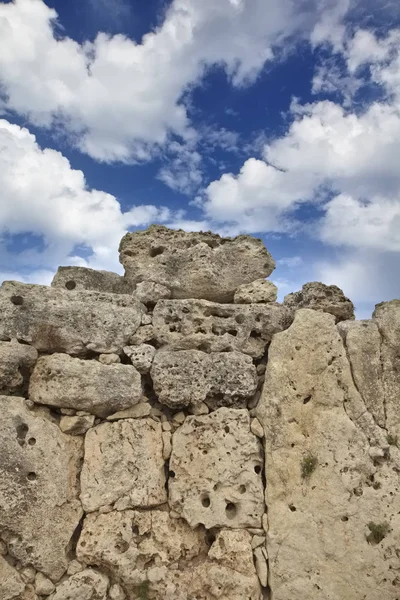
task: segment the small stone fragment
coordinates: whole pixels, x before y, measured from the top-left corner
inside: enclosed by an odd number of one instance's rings
[[[95,361],[82,360],[62,354],[54,354],[49,356],[43,356],[37,362],[30,380],[29,393],[32,400],[36,403],[79,410],[84,410],[103,418],[114,412],[128,408],[138,403],[142,395],[141,377],[133,366],[118,364],[107,366]]]
[[[265,543],[266,539],[264,535],[254,535],[251,543],[253,549],[257,548],[260,546],[265,545]]]
[[[268,583],[268,565],[267,560],[264,553],[264,548],[258,547],[254,550],[254,554],[256,570],[261,586],[267,587]]]
[[[119,584],[114,584],[110,586],[109,595],[109,600],[125,600],[126,596],[122,588]]]
[[[73,575],[83,570],[84,568],[83,566],[80,562],[76,560],[73,560],[69,563],[67,571],[68,575]]]
[[[35,590],[38,595],[43,595],[48,596],[54,591],[55,587],[54,583],[40,572],[37,572],[35,579]]]
[[[32,583],[35,581],[36,571],[33,567],[28,566],[21,569],[19,573],[23,580],[27,583]]]
[[[151,314],[147,314],[143,313],[141,323],[142,326],[151,325],[152,323],[152,316]]]
[[[25,600],[26,596],[24,594],[25,584],[19,574],[4,558],[0,556],[0,596],[1,600]]]
[[[84,435],[94,424],[95,418],[94,414],[89,416],[63,416],[60,420],[60,429],[65,433],[71,435]]]
[[[140,402],[132,407],[122,411],[120,411],[108,416],[107,419],[109,421],[115,421],[121,419],[135,418],[140,418],[145,417],[150,415],[151,409],[151,404],[144,402]]]
[[[128,346],[124,347],[124,353],[128,356],[131,361],[132,365],[139,371],[137,372],[144,374],[149,372],[156,352],[156,349],[152,346],[148,344],[142,344],[137,346]]]
[[[172,442],[171,444],[172,437],[170,432],[163,431],[162,435],[163,447],[163,456],[164,460],[168,460],[170,457],[172,449]]]
[[[208,414],[210,411],[209,407],[203,402],[201,402],[195,405],[191,405],[189,408],[189,412],[194,415],[198,416]]]
[[[234,304],[240,304],[270,303],[277,301],[277,293],[278,291],[276,285],[265,279],[260,279],[241,286],[236,290],[234,297]]]
[[[139,301],[145,305],[150,304],[154,305],[161,299],[167,299],[171,297],[171,291],[166,286],[156,283],[152,281],[143,281],[138,283],[134,292],[133,291],[133,296]]]
[[[329,286],[319,282],[311,282],[303,285],[302,290],[285,296],[284,301],[284,305],[296,310],[303,308],[307,308],[332,314],[335,318],[336,322],[343,321],[355,318],[354,313],[354,305],[344,294],[340,288],[334,285]]]
[[[109,581],[106,575],[90,568],[88,568],[76,574],[71,576],[58,585],[55,593],[51,596],[49,600],[107,600],[107,592]]]
[[[118,354],[112,354],[100,354],[98,359],[101,364],[108,365],[117,364],[121,362],[121,360]]]
[[[173,417],[173,420],[176,424],[181,425],[184,423],[186,417],[185,413],[181,411],[181,412],[176,413]]]
[[[257,418],[255,418],[251,420],[251,430],[253,434],[260,438],[264,438],[264,430],[260,422]]]

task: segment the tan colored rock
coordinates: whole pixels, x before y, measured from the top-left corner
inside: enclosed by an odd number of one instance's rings
[[[23,398],[4,396],[0,398],[1,421],[0,426],[0,529],[3,539],[7,542],[9,551],[23,566],[33,566],[55,581],[59,579],[67,568],[67,557],[68,545],[83,513],[78,498],[77,482],[79,463],[82,453],[82,445],[81,440],[62,434],[57,425],[44,418],[35,416],[27,410]]]
[[[122,419],[133,418],[142,418],[150,415],[151,409],[151,405],[146,402],[140,402],[132,407],[125,410],[114,413],[106,418],[109,421],[114,421]]]
[[[244,235],[233,238],[222,238],[218,235],[207,232],[188,233],[181,230],[171,230],[159,225],[153,225],[146,230],[126,234],[120,243],[120,261],[124,265],[126,278],[135,284],[145,281],[156,282],[171,289],[173,298],[201,298],[223,302],[231,302],[236,289],[241,285],[270,275],[275,267],[275,263],[261,240]]]
[[[33,583],[35,580],[36,575],[36,571],[33,567],[27,566],[28,567],[23,567],[19,572],[19,574],[25,583]],[[7,555],[7,552],[3,553]]]
[[[131,294],[133,290],[133,286],[123,277],[116,273],[102,270],[96,270],[84,267],[70,266],[59,267],[56,274],[53,279],[51,286],[57,288],[61,288],[67,291],[75,291],[89,290],[120,294]]]
[[[234,297],[234,304],[271,303],[278,301],[277,300],[277,295],[278,291],[276,285],[272,282],[265,279],[260,279],[241,286],[236,290]]]
[[[68,565],[67,574],[70,575],[74,575],[79,572],[81,572],[84,568],[82,564],[78,561],[76,560],[72,560]]]
[[[122,588],[119,584],[114,584],[110,586],[109,595],[109,599],[112,600],[125,600],[126,596]]]
[[[162,433],[163,447],[163,456],[164,460],[168,460],[170,457],[172,449],[172,442],[171,444],[172,438],[171,433],[168,431],[163,431]]]
[[[260,527],[264,506],[262,475],[262,451],[260,441],[250,431],[250,420],[247,411],[222,408],[205,416],[188,416],[185,422],[173,435],[173,447],[170,462],[170,470],[174,475],[169,478],[169,503],[171,508],[187,520],[191,528],[203,524],[207,529],[217,527],[243,528],[248,527]]]
[[[101,353],[118,353],[128,343],[139,327],[141,321],[142,307],[128,295],[119,295],[88,291],[67,293],[60,289],[14,282],[4,282],[0,289],[0,313],[2,317],[0,324],[0,339],[6,341],[12,338],[29,343],[41,352],[64,352],[75,355],[83,355],[90,351]]]
[[[63,416],[60,420],[60,428],[62,432],[71,435],[84,435],[94,424],[95,418],[94,414],[89,416]]]
[[[0,394],[15,393],[22,390],[27,384],[30,372],[38,357],[37,349],[24,344],[20,344],[15,340],[8,342],[0,342]]]
[[[82,360],[61,354],[54,354],[49,356],[43,356],[37,362],[31,377],[29,389],[30,398],[36,403],[79,410],[84,410],[100,417],[104,417],[117,411],[126,409],[138,403],[142,395],[141,379],[140,375],[133,366],[118,364],[107,366],[95,361]]]
[[[148,339],[155,338],[160,346],[169,345],[172,350],[198,349],[207,352],[216,352],[237,350],[258,359],[264,356],[266,347],[270,342],[274,334],[286,329],[291,324],[293,311],[281,305],[276,304],[256,305],[219,304],[202,300],[160,300],[154,309],[153,316],[153,332],[147,331]]]
[[[140,373],[144,374],[149,372],[155,355],[156,349],[152,346],[148,344],[142,344],[137,346],[128,346],[124,347],[124,352],[130,359],[132,364]]]
[[[11,566],[8,563],[5,559],[0,556],[0,598],[3,600],[22,600],[26,598],[25,593],[26,584],[24,582],[17,571]]]
[[[47,596],[51,594],[55,590],[55,586],[53,582],[45,576],[44,577],[43,573],[37,572],[35,580],[35,590],[38,595],[42,595]]]
[[[250,357],[237,352],[208,354],[197,350],[188,350],[172,352],[164,351],[156,354],[151,370],[151,377],[159,402],[170,407],[196,406],[204,402],[213,407],[228,406],[242,407],[246,405],[246,401],[257,390],[257,380],[256,369]]]
[[[314,310],[326,312],[335,316],[336,322],[343,321],[350,319],[354,319],[354,304],[346,297],[341,289],[334,285],[329,286],[319,282],[311,282],[303,285],[302,290],[285,296],[284,301],[284,305],[296,310],[302,308],[309,308]]]
[[[300,597],[317,600],[327,597],[350,600],[374,600],[378,597],[396,600],[400,583],[395,574],[398,564],[395,549],[400,547],[400,527],[399,464],[397,447],[389,450],[385,430],[379,427],[366,405],[366,401],[356,388],[345,348],[333,316],[311,310],[298,310],[292,327],[276,336],[271,343],[263,395],[257,410],[265,432],[268,521],[267,544],[270,570],[269,581],[275,600],[296,600]],[[359,349],[364,353],[365,339],[361,333]],[[354,338],[351,344],[353,354],[357,344]]]
[[[167,299],[171,297],[171,292],[169,288],[164,285],[161,285],[152,281],[143,281],[138,283],[135,290],[134,289],[133,295],[138,301],[146,305],[153,305],[157,303],[160,299]]]
[[[94,564],[110,573],[113,578],[120,581],[130,600],[147,597],[151,600],[186,600],[190,598],[228,600],[261,600],[262,596],[252,559],[250,537],[246,532],[220,532],[209,550],[204,529],[193,530],[182,520],[170,518],[167,512],[157,510],[142,512],[128,510],[101,515],[91,514],[85,520],[77,549],[78,557],[87,564]]]
[[[55,593],[51,595],[49,600],[107,600],[107,593],[109,582],[108,577],[104,574],[94,569],[88,568],[68,578],[58,585]]]
[[[146,508],[158,505],[166,502],[162,433],[161,424],[155,422],[151,419],[127,419],[109,423],[103,423],[88,432],[85,439],[85,456],[81,476],[81,500],[85,511],[91,512],[109,504],[115,504],[117,508],[141,507]]]
[[[260,438],[264,438],[264,430],[261,424],[257,418],[255,418],[251,420],[251,432],[255,435]]]
[[[259,579],[261,586],[267,587],[268,583],[268,564],[265,549],[261,547],[257,547],[254,551],[254,556],[257,575]]]
[[[118,354],[100,354],[98,358],[99,362],[103,364],[108,365],[117,364],[121,362],[121,360]]]

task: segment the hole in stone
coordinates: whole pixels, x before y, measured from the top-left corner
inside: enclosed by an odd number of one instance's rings
[[[235,504],[231,502],[227,502],[225,510],[227,518],[230,519],[236,518],[235,517],[237,513],[237,508]]]
[[[12,295],[10,299],[11,303],[17,306],[21,306],[23,303],[23,297],[18,295]]]
[[[206,508],[210,507],[210,503],[211,505],[210,499],[208,495],[203,495],[201,499],[202,506]]]
[[[350,519],[346,516],[342,516],[341,519],[341,521],[346,522]]]
[[[261,333],[258,332],[254,330],[252,332],[251,330],[250,337],[254,339],[258,339],[261,338]]]
[[[155,257],[162,254],[164,252],[164,248],[162,247],[155,247],[150,249],[150,257]]]
[[[128,542],[124,540],[120,540],[115,544],[115,548],[118,552],[122,554],[126,552],[129,548],[129,544]]]
[[[76,282],[73,280],[68,280],[65,284],[65,288],[71,291],[72,289],[73,291],[76,287]]]
[[[24,440],[29,430],[29,427],[25,424],[21,424],[16,427],[17,437],[20,440]]]
[[[238,324],[243,324],[245,320],[245,316],[241,314],[240,314],[236,316],[235,319]]]
[[[34,446],[36,443],[36,439],[33,437],[32,437],[28,439],[28,443],[30,446]]]
[[[262,469],[261,465],[257,465],[254,467],[254,471],[256,474],[260,474],[262,470]]]
[[[35,472],[29,472],[27,475],[27,479],[30,481],[35,481],[37,478],[37,476]]]
[[[80,546],[83,547],[87,546],[86,545],[86,543],[87,542],[84,541],[80,542]]]
[[[139,527],[136,525],[132,525],[132,533],[137,536],[138,534],[139,536]]]
[[[243,494],[246,492],[246,486],[244,485],[240,485],[239,490],[240,493]]]
[[[303,401],[304,406],[305,404],[309,403],[312,398],[312,396],[311,395],[307,396]]]
[[[229,426],[225,426],[224,430],[227,434],[228,432],[229,434],[230,430]]]
[[[170,478],[174,478],[175,476],[175,472],[170,470],[168,474],[168,475]]]
[[[297,511],[296,510],[296,507],[295,506],[291,504],[292,505],[289,505],[290,510],[293,512]]]

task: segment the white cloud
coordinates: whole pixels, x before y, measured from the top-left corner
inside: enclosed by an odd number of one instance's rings
[[[93,43],[79,44],[69,38],[54,34],[57,14],[41,0],[15,0],[11,3],[0,3],[0,80],[5,92],[5,108],[17,112],[36,125],[50,127],[55,124],[63,129],[78,148],[98,160],[113,161],[148,160],[157,145],[163,145],[171,132],[186,140],[193,135],[182,98],[187,89],[201,78],[208,65],[222,65],[235,86],[254,81],[267,60],[273,57],[272,46],[283,41],[311,20],[312,11],[301,10],[304,5],[284,0],[174,0],[167,11],[165,21],[159,28],[145,36],[140,44],[121,35],[110,36],[100,33]]]
[[[171,217],[169,210],[150,205],[134,206],[124,214],[119,203],[115,197],[102,191],[88,189],[82,172],[72,169],[68,160],[60,153],[50,149],[41,149],[32,134],[26,129],[11,124],[5,120],[0,120],[0,235],[3,239],[0,249],[0,257],[3,263],[12,258],[13,270],[28,265],[47,270],[51,270],[59,264],[88,264],[96,268],[118,269],[118,246],[120,239],[129,227],[145,225],[155,221],[168,221]],[[18,254],[9,254],[7,250],[7,237],[27,232],[43,238],[46,248],[42,253],[37,248],[24,250]],[[76,246],[86,246],[89,259],[84,259],[73,253]]]

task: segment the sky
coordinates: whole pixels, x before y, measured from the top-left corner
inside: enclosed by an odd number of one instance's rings
[[[158,223],[188,231],[211,230],[229,236],[245,233],[261,237],[278,264],[271,278],[278,286],[280,298],[311,280],[338,285],[355,302],[358,318],[369,318],[376,303],[400,296],[400,8],[397,0],[148,0],[0,0],[0,278],[48,285],[59,265],[75,265],[121,272],[117,248],[124,233]]]

